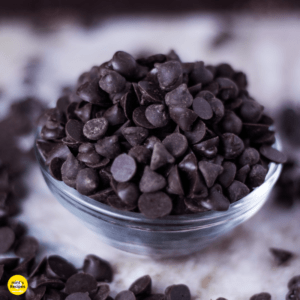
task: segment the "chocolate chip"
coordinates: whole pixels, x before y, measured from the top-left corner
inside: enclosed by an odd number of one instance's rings
[[[76,181],[77,175],[79,171],[85,168],[85,165],[77,160],[73,155],[73,154],[70,153],[67,158],[65,162],[63,164],[61,168],[62,179],[65,184],[74,188],[76,187]]]
[[[172,209],[172,200],[165,193],[161,192],[155,192],[153,193],[145,193],[141,195],[138,201],[138,206],[141,213],[145,216],[152,219],[163,217],[170,214],[170,213]]]
[[[262,165],[258,164],[254,165],[253,165],[247,179],[248,186],[253,187],[257,187],[264,183],[266,175],[267,175],[268,171],[268,170],[263,167]]]
[[[29,279],[33,278],[34,277],[42,275],[45,271],[47,262],[47,257],[44,257],[35,267],[30,273],[29,275]]]
[[[34,277],[29,280],[29,286],[34,289],[38,288],[43,287],[51,288],[61,290],[65,287],[65,283],[58,279],[48,278],[43,274],[40,276]]]
[[[127,127],[122,130],[123,135],[132,147],[139,145],[144,142],[144,140],[148,137],[149,133],[149,132],[146,128],[140,127]]]
[[[40,136],[44,139],[47,140],[57,140],[63,138],[65,135],[63,126],[59,125],[56,127],[58,128],[50,129],[45,126],[42,128]]]
[[[163,294],[153,294],[149,296],[148,295],[145,299],[144,297],[144,300],[165,300],[165,295]]]
[[[131,120],[134,109],[139,105],[138,99],[136,95],[133,91],[130,91],[123,95],[120,101],[120,105],[123,107],[124,113],[127,119]]]
[[[262,115],[263,111],[263,106],[262,106],[255,101],[253,100],[245,100],[241,105],[239,111],[239,113],[244,122],[249,123],[257,123],[260,119]]]
[[[175,160],[173,156],[168,152],[164,145],[160,143],[156,143],[153,148],[153,151],[150,164],[150,168],[153,170],[155,170],[167,164],[170,164],[175,162]]]
[[[79,292],[83,293],[91,291],[96,289],[97,287],[97,283],[96,279],[92,276],[88,274],[82,273],[78,273],[73,275],[67,280],[65,288],[65,292],[68,294],[78,293]]]
[[[146,166],[142,177],[140,181],[139,187],[142,192],[145,193],[150,193],[158,191],[162,189],[166,186],[166,179],[161,175],[150,169],[150,167]]]
[[[190,145],[191,143],[192,145],[200,142],[204,137],[206,133],[206,128],[205,124],[202,120],[198,119],[199,120],[196,120],[192,126],[191,131],[185,131],[183,132],[187,139]]]
[[[224,117],[222,119],[219,123],[219,127],[222,132],[227,133],[233,133],[237,135],[238,135],[241,133],[243,124],[242,123],[241,119],[232,111],[226,109]]]
[[[219,137],[214,137],[214,138],[201,142],[197,144],[193,145],[193,150],[197,153],[208,158],[212,158],[216,156],[218,151],[219,139]]]
[[[65,300],[91,300],[91,298],[90,298],[88,293],[86,292],[87,293],[76,292],[78,293],[74,293],[68,296],[67,296]]]
[[[189,211],[193,212],[195,213],[208,211],[208,209],[204,207],[201,203],[202,199],[203,200],[202,196],[201,198],[194,197],[196,198],[184,198],[184,202]]]
[[[117,184],[117,194],[118,196],[125,204],[130,205],[136,205],[140,194],[138,187],[135,183],[129,182],[122,182]]]
[[[64,300],[66,296],[66,294],[62,292],[52,289],[48,289],[45,294],[43,300]]]
[[[47,165],[49,165],[53,158],[57,157],[62,159],[65,160],[67,159],[67,157],[70,153],[70,152],[69,148],[62,143],[55,143],[52,148],[50,152],[47,155],[47,157],[45,163]]]
[[[168,123],[170,119],[167,111],[165,106],[161,104],[154,104],[149,106],[148,106],[145,112],[145,115],[147,119],[151,124],[157,128],[166,126]]]
[[[300,288],[300,275],[296,276],[295,276],[290,279],[288,283],[288,287],[290,290]]]
[[[278,266],[279,266],[287,262],[294,257],[294,254],[291,252],[286,250],[275,248],[270,248],[270,251],[273,255]]]
[[[221,211],[225,211],[229,209],[230,204],[229,200],[223,195],[222,187],[218,184],[216,184],[209,190],[209,194],[207,198],[201,201],[201,205],[209,210]]]
[[[222,164],[223,170],[223,172],[219,175],[218,180],[218,182],[223,186],[221,187],[225,188],[229,187],[235,178],[236,172],[236,165],[232,162],[226,161]]]
[[[162,142],[162,143],[170,154],[174,156],[176,158],[182,156],[186,151],[188,147],[188,145],[187,138],[183,135],[179,133],[174,133],[172,134],[167,136]]]
[[[269,130],[269,125],[262,124],[258,124],[244,123],[243,125],[243,129],[248,137],[251,139],[258,139],[266,134]]]
[[[115,298],[115,300],[136,300],[136,298],[133,292],[126,290],[124,291],[123,291],[117,294]]]
[[[153,150],[154,146],[156,143],[160,143],[161,141],[160,139],[154,136],[149,136],[151,137],[147,138],[144,144],[147,149],[152,150]]]
[[[114,55],[112,59],[112,65],[113,69],[119,73],[127,78],[131,78],[136,74],[137,64],[134,58],[129,54],[123,51],[119,51],[114,54]]]
[[[151,294],[152,282],[151,278],[149,275],[145,275],[145,276],[139,278],[134,282],[133,282],[129,288],[129,291],[133,292],[136,297],[145,297],[150,295]]]
[[[253,295],[250,299],[251,300],[271,300],[271,295],[268,293],[263,292],[263,293]]]
[[[195,85],[188,88],[188,91],[194,96],[198,94],[202,89],[202,83],[199,83]]]
[[[18,257],[27,258],[31,257],[37,253],[39,247],[39,243],[38,242],[34,237],[26,236],[22,238],[18,241],[18,242],[14,248],[14,252]]]
[[[267,144],[274,144],[275,142],[275,132],[273,131],[269,131],[265,133],[265,134],[258,138],[253,140],[253,143],[260,144],[266,143]]]
[[[244,144],[242,140],[236,135],[232,133],[224,133],[221,138],[223,146],[223,150],[224,158],[227,159],[233,159],[237,157],[243,152],[244,148]]]
[[[108,128],[108,121],[104,118],[98,118],[87,121],[83,128],[83,134],[89,139],[93,140],[97,140],[104,136]]]
[[[91,117],[93,105],[84,101],[81,101],[85,104],[82,106],[81,107],[81,103],[77,106],[76,110],[74,110],[75,115],[84,123],[88,121]]]
[[[131,204],[129,205],[122,201],[118,196],[114,195],[113,196],[109,196],[107,200],[110,206],[119,210],[125,211],[129,211],[133,210],[138,206],[135,204]]]
[[[251,148],[249,147],[245,149],[238,159],[239,164],[242,166],[246,165],[246,164],[250,165],[250,166],[258,163],[260,158],[259,152],[254,148]]]
[[[247,165],[245,165],[237,171],[235,178],[236,180],[241,182],[244,183],[245,183],[249,172],[250,172],[250,167],[247,163]]]
[[[244,183],[234,180],[232,184],[228,187],[227,192],[228,190],[228,196],[231,203],[235,202],[239,200],[244,197],[250,193],[250,190]]]
[[[100,88],[104,90],[106,92],[110,94],[118,93],[122,91],[125,88],[126,80],[123,76],[116,72],[111,70],[105,70],[105,71],[102,77],[100,78],[99,83]]]
[[[29,271],[32,267],[34,265],[35,259],[35,255],[28,258],[25,258],[15,269],[11,271],[11,275],[21,275],[27,277],[29,273]]]
[[[97,153],[109,159],[113,159],[121,153],[121,149],[120,147],[119,140],[118,136],[114,135],[112,136],[105,137],[102,139],[97,141],[97,142],[95,145],[95,149]]]
[[[190,290],[189,289],[186,285],[182,284],[177,284],[179,285],[173,285],[166,288],[165,292],[166,300],[191,300]]]
[[[259,149],[260,153],[266,158],[276,163],[284,163],[288,160],[287,159],[286,155],[274,148],[269,145],[262,145]]]
[[[9,271],[15,268],[18,264],[20,259],[15,257],[2,257],[4,258],[0,258],[0,266],[1,264],[3,266],[3,270]]]
[[[57,255],[53,255],[48,257],[47,263],[46,272],[47,277],[59,279],[64,281],[66,280],[77,272],[76,268],[70,263],[62,257]]]
[[[126,182],[130,180],[135,175],[137,168],[135,160],[130,156],[124,153],[115,158],[115,159],[111,167],[111,172],[113,176],[114,179],[119,182]]]
[[[147,107],[145,106],[139,106],[141,107],[137,107],[133,112],[132,118],[133,118],[134,123],[138,126],[143,127],[149,129],[153,129],[156,127],[150,123],[147,119],[145,115],[145,112]]]
[[[66,133],[68,137],[78,142],[86,142],[87,140],[85,136],[83,134],[83,123],[77,120],[74,120],[72,119],[68,121],[66,125]]]
[[[33,289],[29,287],[27,288],[25,296],[26,296],[26,300],[39,300],[43,299],[43,297],[46,291],[46,286],[43,286]]]
[[[52,159],[50,163],[49,168],[50,173],[54,179],[55,178],[57,180],[62,181],[61,167],[65,161],[65,160],[62,159],[58,157],[56,157]]]
[[[160,86],[162,90],[168,91],[172,90],[177,87],[182,83],[182,79],[183,73],[181,63],[177,61],[169,61],[164,63],[156,65],[158,70],[157,73],[157,78]]]
[[[176,106],[185,107],[187,108],[191,106],[193,102],[193,97],[189,91],[186,84],[181,84],[176,88],[165,95],[165,101],[166,105],[171,106]]]
[[[140,101],[142,105],[153,103],[157,103],[159,104],[163,103],[164,95],[163,91],[160,88],[156,82],[148,81],[140,81],[138,84],[140,90],[142,95],[141,100],[142,101]]]
[[[210,83],[213,79],[213,75],[211,71],[205,67],[203,62],[201,60],[200,62],[196,62],[194,65],[194,67],[190,75],[191,81],[192,79],[193,84],[195,84],[199,83],[206,84]]]
[[[152,154],[150,149],[146,148],[146,146],[138,145],[136,146],[135,146],[129,150],[128,155],[132,156],[138,163],[143,164],[147,164],[149,163],[151,158],[151,154]]]
[[[99,187],[100,183],[99,176],[96,170],[88,168],[86,168],[79,171],[76,178],[76,188],[78,192],[84,195],[90,195],[94,193]]]
[[[172,166],[167,178],[167,192],[171,194],[184,195],[184,191],[182,185],[180,177],[178,170],[178,166],[176,165],[174,166]]]
[[[110,196],[115,195],[114,190],[113,192],[112,188],[107,188],[103,190],[92,195],[89,195],[89,197],[95,200],[103,203],[107,203],[107,198]]]
[[[193,109],[198,116],[202,119],[204,120],[208,120],[212,118],[213,116],[213,111],[211,106],[204,98],[200,97],[196,97],[193,101]]]
[[[194,111],[184,107],[174,106],[170,106],[169,109],[170,116],[173,121],[177,124],[178,124],[180,128],[184,131],[191,131],[193,123],[195,122],[197,118],[197,114]]]
[[[111,282],[113,277],[113,272],[111,267],[109,263],[106,261],[94,255],[87,255],[84,261],[83,270],[85,273],[89,274],[94,277],[97,281],[103,282],[103,281],[107,282]],[[107,285],[103,285],[102,287],[102,291],[103,289],[107,291]],[[109,288],[108,286],[108,290],[109,292]]]
[[[127,121],[127,119],[122,108],[118,105],[120,104],[115,104],[106,110],[106,111],[103,115],[103,116],[107,121],[110,126],[114,126],[122,124]]]
[[[200,161],[198,164],[200,170],[203,176],[205,181],[208,188],[211,188],[214,184],[217,178],[223,171],[223,167],[219,165],[215,164],[205,161]]]
[[[238,88],[234,81],[233,81],[228,78],[223,77],[219,77],[215,79],[217,80],[216,81],[219,85],[219,97],[223,100],[227,100],[231,98],[235,98],[238,94]]]
[[[13,244],[15,240],[15,234],[11,228],[7,227],[1,227],[0,230],[0,254],[6,253],[11,247]]]
[[[108,299],[109,300],[108,297],[110,297],[109,295],[110,289],[109,285],[105,284],[101,283],[103,284],[98,284],[98,288],[97,292],[93,298],[93,300],[104,300]]]

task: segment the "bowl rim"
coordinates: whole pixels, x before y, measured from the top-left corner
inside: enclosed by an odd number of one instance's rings
[[[165,225],[164,226],[191,224],[197,222],[217,222],[226,219],[228,216],[231,220],[234,214],[238,215],[240,211],[242,211],[245,205],[249,204],[252,199],[253,194],[265,189],[266,186],[271,182],[278,179],[282,168],[282,164],[270,163],[268,172],[264,183],[258,187],[253,189],[248,195],[237,201],[230,204],[228,211],[211,211],[182,215],[170,215],[156,219],[151,219],[146,217],[140,213],[128,211],[119,210],[108,205],[81,194],[75,189],[68,186],[62,181],[58,181],[52,177],[45,163],[45,160],[37,147],[36,142],[39,139],[40,127],[35,135],[34,149],[35,155],[42,172],[47,178],[49,180],[66,195],[69,197],[69,201],[81,206],[90,211],[91,212],[106,216],[112,218],[125,221],[129,221],[133,223],[140,223],[157,226]],[[281,143],[276,135],[276,141],[272,146],[279,150],[282,148]],[[255,205],[248,207],[250,211]]]

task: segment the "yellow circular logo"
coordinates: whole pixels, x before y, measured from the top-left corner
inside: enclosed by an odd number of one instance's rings
[[[21,295],[25,293],[28,287],[28,283],[25,277],[24,277],[20,275],[13,275],[9,280],[7,285],[10,292],[15,295]]]

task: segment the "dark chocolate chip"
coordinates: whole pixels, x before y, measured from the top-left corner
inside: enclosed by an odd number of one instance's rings
[[[226,109],[224,117],[222,119],[219,123],[219,127],[222,133],[233,133],[237,135],[238,135],[241,133],[243,124],[241,120],[233,111],[227,110]]]
[[[120,105],[123,107],[124,113],[127,119],[131,120],[133,112],[135,109],[139,104],[138,99],[136,95],[133,91],[130,91],[123,95],[120,101]]]
[[[223,168],[223,172],[219,175],[218,180],[218,182],[223,186],[221,187],[226,188],[230,186],[235,178],[236,172],[236,165],[232,162],[226,161],[222,164]]]
[[[237,97],[238,93],[238,88],[235,82],[231,80],[228,78],[222,77],[218,77],[216,80],[216,81],[219,85],[219,97],[223,100],[228,100],[228,99]]]
[[[203,61],[199,61],[201,62],[196,62],[194,65],[194,67],[190,75],[190,79],[192,80],[193,84],[197,84],[199,83],[206,84],[210,83],[213,79],[213,75],[211,71],[205,67]]]
[[[178,166],[176,164],[174,167],[173,165],[168,175],[167,182],[168,182],[167,187],[167,192],[171,194],[184,195],[184,191],[182,185],[180,177],[178,170]]]
[[[246,165],[246,164],[250,165],[250,166],[258,163],[260,158],[260,155],[258,151],[254,148],[251,148],[249,147],[245,149],[238,159],[239,164],[242,166]]]
[[[87,140],[85,136],[83,134],[83,123],[77,120],[74,120],[72,119],[67,122],[65,130],[68,137],[78,142],[86,142]]]
[[[212,158],[216,156],[218,151],[219,139],[219,137],[218,136],[213,138],[199,143],[194,145],[192,147],[195,152],[207,158]]]
[[[202,199],[203,200],[202,196],[201,198],[194,197],[196,198],[186,198],[185,197],[184,202],[187,208],[191,211],[195,213],[200,212],[204,212],[209,210],[201,204]]]
[[[191,131],[193,123],[195,122],[198,116],[197,115],[194,111],[184,107],[174,106],[170,106],[169,109],[170,116],[173,121],[177,124],[178,124],[180,128],[184,131]]]
[[[97,141],[97,142],[95,145],[95,149],[97,153],[109,159],[113,159],[121,153],[121,149],[120,147],[119,140],[118,136],[114,135],[112,136],[105,137],[102,139]]]
[[[126,79],[121,75],[117,72],[110,70],[105,70],[105,71],[102,77],[100,78],[99,83],[100,88],[104,90],[106,92],[110,94],[112,94],[122,92],[122,90],[124,90],[126,82]]]
[[[232,203],[237,201],[244,197],[250,193],[250,190],[244,183],[234,180],[232,184],[227,189],[230,202]]]
[[[82,162],[86,163],[88,165],[96,165],[103,161],[102,160],[101,156],[94,151],[93,152],[87,153],[80,153],[77,155],[77,159]]]
[[[149,193],[156,192],[162,189],[166,186],[166,179],[161,175],[150,169],[150,167],[146,166],[142,177],[140,181],[139,187],[142,192],[145,193]]]
[[[131,55],[126,52],[122,51],[117,51],[114,55],[111,62],[112,64],[113,69],[119,73],[127,78],[132,78],[136,73],[137,68],[137,64],[135,60]]]
[[[295,276],[290,279],[288,283],[288,287],[290,290],[300,288],[300,275],[296,276]]]
[[[264,144],[262,143],[270,144],[274,144],[275,142],[275,132],[273,131],[269,131],[265,133],[265,134],[258,138],[253,140],[252,142],[256,144]]]
[[[126,182],[133,178],[136,172],[137,168],[137,166],[135,160],[130,156],[124,153],[115,158],[113,163],[111,167],[111,172],[112,174],[114,179],[118,182]]]
[[[74,112],[79,119],[83,122],[85,123],[86,122],[91,118],[91,116],[93,105],[90,103],[86,103],[88,102],[82,101],[84,102],[84,106],[81,107],[79,103],[79,105]]]
[[[46,270],[46,274],[48,278],[54,278],[59,279],[64,281],[66,280],[77,272],[76,268],[70,263],[62,257],[57,255],[53,255],[48,257]]]
[[[58,279],[54,278],[48,278],[43,274],[40,276],[34,277],[29,280],[29,286],[34,289],[45,286],[45,287],[50,288],[61,290],[65,287],[65,283]]]
[[[139,87],[142,95],[140,103],[143,105],[151,103],[163,103],[164,95],[163,91],[160,88],[157,83],[150,81],[140,81],[138,84]]]
[[[235,110],[240,107],[243,102],[243,99],[241,98],[237,98],[233,99],[230,99],[226,101],[224,105],[225,105],[225,109],[230,110]]]
[[[193,102],[193,97],[189,91],[186,84],[181,84],[175,89],[171,91],[165,95],[165,101],[166,105],[171,106],[176,106],[185,107],[187,108],[191,106]]]
[[[251,139],[258,139],[266,134],[269,130],[269,125],[262,124],[258,124],[244,123],[243,125],[243,129],[248,137]]]
[[[33,237],[29,236],[25,236],[20,239],[14,248],[14,252],[18,257],[27,258],[31,257],[37,253],[39,246],[39,244],[37,240]]]
[[[58,157],[64,160],[66,160],[68,155],[70,154],[70,151],[68,147],[62,143],[54,143],[53,146],[52,150],[48,153],[47,158],[45,162],[46,165],[49,165],[51,161],[54,157]]]
[[[170,154],[162,143],[156,143],[153,148],[153,151],[150,164],[150,168],[153,170],[155,170],[167,164],[170,164],[175,162],[175,161],[174,157]]]
[[[57,180],[62,181],[61,167],[65,161],[65,160],[62,159],[58,157],[56,157],[52,159],[50,163],[49,168],[50,173],[54,179],[55,178]]]
[[[232,133],[224,133],[221,138],[223,146],[223,150],[224,158],[227,159],[233,159],[237,157],[243,152],[244,148],[244,144],[242,140],[236,135]]]
[[[13,230],[11,228],[7,227],[3,227],[1,228],[0,229],[0,254],[6,253],[11,247],[13,244],[15,240],[15,234]]]
[[[245,100],[241,105],[239,111],[239,113],[244,122],[249,123],[257,123],[260,119],[262,115],[263,111],[263,106],[262,106],[254,100]]]
[[[166,299],[167,300],[191,300],[191,296],[189,288],[186,285],[182,284],[177,284],[179,285],[174,285],[167,287],[165,291]]]
[[[174,89],[179,86],[182,82],[183,71],[182,68],[181,63],[177,61],[169,61],[164,63],[155,65],[158,69],[157,74],[157,78],[160,86],[162,90],[164,90],[169,91]]]
[[[188,147],[188,145],[187,138],[183,135],[179,133],[174,133],[172,134],[167,136],[162,142],[162,143],[171,155],[172,155],[176,158],[182,156],[186,151]]]
[[[97,140],[104,136],[108,128],[108,123],[107,119],[103,118],[98,118],[87,121],[85,125],[83,127],[83,134],[89,139],[93,140]]]
[[[148,106],[145,112],[145,115],[147,119],[151,124],[157,128],[166,126],[168,123],[170,119],[170,118],[167,111],[165,106],[162,104],[153,104],[149,106]]]
[[[34,268],[30,273],[29,275],[29,279],[30,279],[37,276],[41,275],[45,272],[47,261],[47,257],[44,257]]]
[[[134,123],[138,126],[143,127],[149,129],[153,129],[156,127],[150,123],[147,119],[145,115],[145,112],[147,107],[145,106],[139,106],[141,107],[137,107],[133,112],[132,118],[133,118]]]
[[[148,295],[145,299],[144,297],[144,300],[165,300],[165,295],[163,294],[153,294],[149,296]]]
[[[123,291],[117,294],[115,298],[115,300],[136,300],[136,298],[133,292],[129,291],[130,290],[127,290]]]
[[[204,98],[200,97],[196,97],[193,101],[193,109],[198,116],[202,119],[204,120],[208,120],[212,118],[213,116],[213,111],[211,106]]]
[[[108,197],[107,202],[108,202],[110,206],[119,210],[125,211],[129,211],[134,210],[137,206],[138,205],[134,204],[129,205],[122,201],[118,196],[114,195]]]
[[[196,120],[192,126],[191,131],[185,131],[183,132],[187,139],[190,145],[191,143],[192,145],[200,142],[204,137],[206,133],[206,128],[205,124],[202,120],[198,119],[199,120]]]
[[[178,55],[174,50],[170,50],[169,54],[168,52],[166,59],[167,57],[167,61],[173,60],[181,62],[179,61],[181,61]]]
[[[235,180],[237,180],[243,183],[245,183],[249,172],[250,172],[250,167],[247,163],[247,165],[245,165],[237,171],[235,178]]]
[[[151,154],[152,154],[150,149],[146,148],[146,146],[138,145],[136,146],[135,146],[129,150],[128,155],[132,156],[137,162],[143,164],[147,164],[149,163],[151,158]]]
[[[85,293],[77,292],[75,293],[70,294],[72,295],[67,296],[65,300],[91,300],[91,298],[90,298],[88,293],[87,292]]]
[[[140,194],[138,187],[135,183],[129,182],[121,182],[123,183],[118,183],[117,188],[117,194],[120,199],[125,203],[129,205],[136,205]]]
[[[292,252],[282,249],[274,248],[270,248],[270,252],[272,253],[277,264],[279,266],[287,262],[294,257],[294,254]]]
[[[123,135],[131,146],[134,146],[132,147],[139,145],[144,142],[144,140],[148,137],[149,133],[149,132],[146,128],[140,127],[127,127],[122,130]]]
[[[129,291],[133,292],[136,297],[145,297],[150,295],[151,294],[152,282],[151,278],[149,275],[145,275],[145,276],[139,278],[134,282],[133,282],[129,288]]]
[[[224,211],[228,210],[229,206],[230,206],[230,202],[223,194],[222,188],[219,184],[215,184],[209,191],[209,194],[207,198],[201,201],[202,206],[210,210],[220,211]]]
[[[44,139],[47,140],[57,140],[63,138],[65,135],[63,126],[59,125],[56,127],[58,128],[50,129],[45,126],[42,128],[40,136]]]
[[[199,169],[203,176],[205,181],[208,188],[211,188],[214,184],[217,178],[223,171],[223,167],[219,165],[215,164],[205,161],[201,161],[198,163]]]
[[[154,146],[156,143],[160,143],[161,141],[160,139],[154,136],[149,136],[151,137],[147,138],[144,144],[146,148],[152,151],[154,147]]]
[[[101,191],[96,193],[97,194],[89,195],[90,199],[91,198],[102,203],[107,203],[107,198],[110,196],[115,195],[115,194],[112,188],[107,188]]]
[[[68,294],[71,294],[79,292],[83,293],[88,292],[89,292],[96,289],[97,287],[97,283],[96,279],[92,276],[88,274],[84,273],[78,273],[73,275],[67,280],[65,288],[65,292]]]
[[[248,176],[247,181],[248,186],[253,188],[256,187],[257,187],[264,183],[266,175],[267,175],[268,171],[268,170],[263,167],[262,165],[258,164],[254,165],[253,165],[250,171]]]
[[[29,287],[27,288],[25,296],[26,298],[26,300],[39,300],[43,299],[43,297],[46,291],[46,286],[43,286],[33,289]]]
[[[270,116],[263,114],[260,119],[259,122],[262,124],[270,125],[269,126],[274,124],[274,122],[273,118],[270,117]]]
[[[127,119],[122,108],[118,105],[120,104],[115,104],[106,110],[106,111],[103,115],[103,116],[107,121],[110,126],[114,126],[122,124],[126,122],[127,120]]]
[[[4,258],[0,258],[0,265],[4,266],[3,267],[3,270],[9,271],[15,268],[18,264],[20,259],[16,257],[2,257]]]
[[[271,300],[271,295],[268,293],[263,292],[263,293],[253,295],[250,299],[251,300]]]
[[[199,83],[195,85],[188,88],[188,91],[194,96],[199,93],[202,89],[202,83]]]
[[[170,213],[172,209],[172,201],[169,197],[169,196],[162,192],[156,192],[152,193],[145,193],[141,195],[138,201],[138,206],[141,213],[145,216],[152,219],[163,217],[170,214]]]
[[[260,153],[266,158],[276,163],[284,163],[288,160],[287,159],[286,155],[269,145],[262,145],[259,149]]]
[[[79,171],[76,178],[76,188],[78,192],[84,195],[90,195],[94,193],[99,188],[100,182],[98,173],[95,169],[86,168]]]
[[[109,285],[104,283],[100,283],[102,284],[98,284],[98,289],[95,295],[94,297],[93,295],[93,300],[104,300],[108,299],[109,300],[108,297],[109,297],[110,289]]]

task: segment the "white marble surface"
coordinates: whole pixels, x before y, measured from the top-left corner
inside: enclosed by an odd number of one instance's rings
[[[299,40],[300,28],[300,20],[297,16],[251,17],[247,16],[233,17],[232,24],[234,39],[229,43],[218,49],[211,49],[210,42],[223,25],[216,15],[189,15],[174,18],[152,17],[126,17],[104,20],[96,27],[89,31],[82,28],[73,20],[56,23],[51,33],[43,34],[25,22],[1,21],[0,26],[0,89],[4,90],[0,103],[0,115],[4,115],[11,99],[28,94],[32,94],[40,97],[51,106],[57,100],[61,85],[71,85],[81,72],[108,59],[118,50],[124,50],[136,54],[145,50],[164,53],[173,47],[185,61],[202,60],[208,63],[229,62],[237,69],[244,70],[248,75],[250,86],[249,91],[271,112],[286,99],[300,100],[300,44]],[[119,291],[128,288],[132,281],[145,274],[152,275],[154,292],[163,292],[166,286],[176,283],[184,283],[189,286],[194,299],[213,300],[221,296],[231,300],[245,300],[255,293],[266,291],[272,293],[272,300],[283,300],[287,292],[286,283],[292,276],[300,274],[300,238],[299,234],[300,214],[300,205],[292,211],[281,210],[272,205],[271,199],[255,216],[219,241],[197,254],[177,260],[155,261],[121,252],[101,243],[95,234],[89,231],[72,215],[59,204],[48,190],[37,167],[28,170],[27,183],[31,188],[28,197],[23,205],[23,212],[19,219],[29,224],[29,233],[40,240],[43,255],[57,253],[71,260],[79,268],[86,254],[93,253],[111,262],[115,271],[115,277],[111,287],[113,297]],[[27,60],[37,56],[42,60],[38,70],[36,84],[30,87],[22,85],[22,71]],[[285,267],[276,267],[268,250],[269,247],[281,247],[295,252],[297,256]]]

